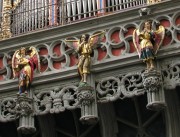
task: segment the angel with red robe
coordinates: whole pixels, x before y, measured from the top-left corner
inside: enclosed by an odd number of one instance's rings
[[[23,47],[19,50],[15,51],[15,52],[12,59],[12,63],[13,77],[18,77],[19,81],[19,90],[18,95],[22,95],[20,94],[24,93],[26,94],[30,92],[30,87],[33,79],[33,75],[34,71],[36,68],[40,71],[40,62],[38,53],[35,47],[30,47],[27,51],[26,48]]]
[[[143,60],[147,65],[147,70],[149,71],[154,69],[155,68],[154,64],[154,60],[157,53],[163,41],[165,34],[165,29],[164,27],[160,25],[158,30],[154,31],[153,32],[151,21],[146,21],[144,22],[143,31],[142,29],[141,33],[139,29],[135,29],[133,33],[133,42],[136,49],[139,55],[139,58]]]
[[[78,52],[80,55],[78,62],[78,73],[80,74],[81,78],[81,82],[86,83],[87,83],[87,76],[90,72],[91,58],[91,56],[90,56],[92,52],[93,46],[99,42],[100,42],[103,37],[104,37],[105,31],[102,31],[102,32],[89,36],[90,35],[83,34],[80,39],[74,40],[67,39],[65,40],[68,46],[70,46],[74,48],[76,52]]]

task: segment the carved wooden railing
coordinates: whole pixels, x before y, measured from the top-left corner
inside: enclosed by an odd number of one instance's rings
[[[44,0],[18,0],[13,6],[12,10],[11,25],[11,30],[12,36],[15,36],[26,33],[58,26],[64,25],[75,22],[89,19],[114,13],[115,12],[122,12],[124,11],[142,7],[146,6],[149,4],[154,3],[150,1],[152,0],[51,0],[48,1]],[[162,0],[159,0],[155,2],[159,2]]]

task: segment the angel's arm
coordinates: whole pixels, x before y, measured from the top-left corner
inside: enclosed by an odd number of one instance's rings
[[[20,58],[18,62],[19,65],[25,65],[29,63],[29,60],[25,58]]]
[[[80,43],[79,42],[78,40],[78,46],[76,52],[80,53],[82,48],[82,45],[86,42],[84,41]]]
[[[69,40],[65,39],[65,42],[78,42],[80,40]]]
[[[102,34],[106,32],[104,31],[101,32],[90,36],[90,39],[97,36]]]

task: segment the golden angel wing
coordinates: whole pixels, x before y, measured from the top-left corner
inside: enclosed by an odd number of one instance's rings
[[[160,25],[158,29],[158,30],[155,31],[155,43],[154,48],[154,52],[156,55],[160,47],[161,46],[165,36],[165,30],[164,26]]]
[[[40,58],[38,53],[35,47],[31,46],[29,49],[31,52],[29,54],[30,57],[32,62],[34,63],[39,72],[40,72],[40,68],[41,70],[40,65]]]
[[[135,29],[133,33],[133,42],[137,52],[140,58],[141,50],[139,42],[140,43],[139,41],[139,37],[140,33],[139,29]]]
[[[12,68],[13,74],[13,78],[15,78],[18,73],[20,68],[19,69],[18,62],[19,58],[20,60],[20,54],[19,56],[20,51],[18,50],[17,49],[13,55],[12,60]]]
[[[101,43],[99,42],[103,42],[102,41],[105,37],[105,35],[106,31],[101,31],[103,32],[96,33],[90,36],[89,41],[88,39],[88,44],[89,42],[92,47],[93,45],[93,48],[97,47],[95,46]]]

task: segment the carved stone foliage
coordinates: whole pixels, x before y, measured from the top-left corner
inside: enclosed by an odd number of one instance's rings
[[[154,110],[158,110],[163,109],[166,105],[165,106],[165,101],[164,90],[162,84],[162,77],[160,72],[156,70],[152,70],[150,71],[146,71],[142,74],[143,80],[143,84],[147,93],[148,103],[146,107],[149,109]]]
[[[148,109],[157,110],[164,108],[166,105],[165,106],[165,101],[164,90],[162,84],[162,78],[160,72],[153,70],[154,71],[149,71],[130,73],[127,74],[114,77],[110,77],[102,79],[101,81],[97,81],[96,87],[98,102],[107,102],[114,101],[118,99],[130,98],[135,96],[139,96],[147,92],[148,103],[147,106]]]
[[[116,77],[111,77],[105,78],[100,81],[97,81],[96,92],[97,90],[97,96],[99,100],[97,101],[101,102],[105,102],[114,101],[120,98],[120,99],[129,98],[135,96],[141,95],[144,94],[145,91],[144,88],[142,81],[141,73],[140,72],[138,73],[129,73],[125,75],[121,75]]]
[[[159,89],[162,83],[161,74],[159,72],[155,72],[154,70],[149,72],[144,72],[143,75],[143,84],[145,88],[147,91],[148,92],[158,92]]]
[[[0,102],[0,121],[5,122],[11,121],[16,119],[16,111],[15,113],[16,101],[18,101],[13,98],[7,98],[3,100]]]
[[[17,117],[18,115],[19,121],[19,125],[17,129],[20,132],[24,134],[31,134],[35,132],[36,130],[34,120],[34,115],[33,100],[30,96],[29,98],[26,94],[20,94],[22,95],[18,96],[16,104],[16,108],[15,109]]]
[[[164,88],[168,90],[174,89],[175,87],[180,85],[180,62],[178,61],[173,61],[171,62],[166,62],[166,64],[162,64],[162,72],[164,83]]]
[[[78,107],[79,107],[79,102],[77,98],[77,90],[76,92],[77,87],[75,86],[67,86],[62,88],[58,87],[52,90],[46,91],[42,91],[36,95],[34,95],[34,99],[36,103],[35,104],[35,111],[37,115],[41,115],[49,113],[57,113],[65,111],[65,109],[74,109]]]
[[[80,121],[82,121],[84,123],[90,124],[94,124],[96,123],[98,119],[97,110],[96,95],[94,90],[91,86],[87,85],[81,87],[78,87],[77,91],[78,91],[77,97],[80,103],[81,109],[81,116]]]
[[[94,53],[92,59],[92,65],[97,62],[100,64],[105,60],[111,58],[115,59],[116,58],[122,57],[128,54],[129,55],[135,55],[131,53],[136,52],[134,48],[134,46],[132,42],[132,34],[134,29],[138,27],[142,28],[143,24],[143,20],[139,22],[128,23],[110,27],[106,29],[106,38],[102,40],[100,44],[96,45],[94,48]],[[72,49],[68,48],[68,47],[65,42],[64,39],[57,39],[57,40],[46,43],[45,43],[34,45],[39,52],[41,61],[41,71],[42,73],[46,73],[50,71],[53,71],[67,69],[73,69],[72,65],[73,66],[76,66],[78,58],[78,55]],[[152,21],[153,28],[155,29],[157,23],[159,23],[165,27],[166,29],[166,36],[161,48],[167,48],[164,46],[169,46],[172,44],[176,43],[180,43],[180,35],[179,31],[180,31],[178,20],[179,20],[180,12],[175,12],[175,13],[167,15],[160,15],[153,18]],[[0,65],[0,80],[7,80],[11,79],[11,68],[9,64],[12,63],[8,60],[11,60],[12,56],[12,52],[6,52],[0,53],[0,62],[2,62]],[[93,31],[95,32],[89,32],[87,33],[91,35],[97,32],[98,31]],[[81,36],[74,36],[75,40]],[[11,49],[14,50],[16,49]]]
[[[15,110],[16,108],[16,115],[25,116],[29,115],[29,114],[33,113],[33,109],[32,102],[33,104],[33,99],[21,96],[19,96],[16,103],[17,104]]]
[[[95,98],[93,92],[92,94],[93,88],[89,86],[85,86],[83,87],[79,87],[78,89],[79,93],[77,94],[77,98],[79,102],[83,105],[89,105],[93,102],[94,98]]]

